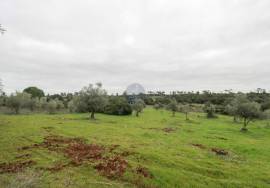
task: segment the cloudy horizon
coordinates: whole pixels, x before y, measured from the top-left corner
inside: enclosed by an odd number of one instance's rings
[[[36,86],[42,89],[47,93],[70,92],[79,91],[82,87],[91,83],[102,82],[105,89],[112,93],[122,93],[128,85],[135,82],[143,85],[147,91],[171,91],[175,90],[192,91],[204,90],[219,91],[230,89],[237,91],[250,91],[260,87],[270,91],[270,0],[233,0],[229,1],[221,0],[186,0],[182,1],[148,0],[133,1],[129,0],[116,0],[66,1],[62,0],[38,1],[0,0],[0,23],[7,31],[4,35],[0,35],[0,77],[3,81],[4,89],[8,93],[23,89],[29,86]]]

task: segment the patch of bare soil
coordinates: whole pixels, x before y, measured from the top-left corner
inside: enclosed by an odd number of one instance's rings
[[[136,169],[136,173],[143,176],[143,177],[148,178],[152,178],[153,176],[152,175],[146,167],[138,166]]]
[[[224,156],[229,154],[228,151],[224,150],[225,149],[216,148],[212,148],[211,151],[218,155],[224,155]]]
[[[104,158],[100,163],[95,166],[95,170],[96,168],[100,173],[100,174],[109,178],[114,178],[121,177],[125,172],[128,165],[128,163],[123,157],[119,156],[113,156],[115,157],[108,158]]]
[[[121,145],[113,145],[106,147],[102,145],[94,144],[87,144],[85,140],[80,138],[68,138],[60,136],[54,135],[51,135],[44,137],[43,142],[34,144],[30,146],[24,146],[18,150],[24,150],[38,148],[45,148],[51,151],[61,153],[71,161],[65,164],[60,162],[51,167],[41,168],[44,170],[48,170],[52,172],[56,172],[61,170],[66,167],[72,165],[79,166],[86,163],[88,164],[92,164],[97,171],[102,175],[108,178],[120,178],[126,171],[129,166],[127,160],[124,158],[135,153],[131,151],[121,151],[115,150]],[[147,169],[143,167],[139,166],[134,172],[143,176],[144,177],[151,177],[151,175]]]
[[[35,162],[31,160],[26,160],[28,161],[18,161],[10,163],[1,163],[0,166],[0,174],[3,173],[13,173],[22,171],[22,170],[35,164]]]
[[[167,133],[175,132],[176,130],[176,128],[167,127],[165,128],[164,128],[161,130]]]
[[[193,143],[190,145],[197,147],[201,149],[205,149],[207,147],[201,144],[197,144]]]
[[[87,144],[80,142],[75,142],[70,144],[69,144],[64,151],[65,155],[71,159],[73,164],[78,165],[82,164],[83,161],[88,160],[98,160],[102,159],[102,156],[105,150],[103,146],[98,145],[94,144]]]

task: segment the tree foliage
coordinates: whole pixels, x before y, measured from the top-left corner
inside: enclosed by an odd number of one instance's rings
[[[178,109],[178,104],[176,100],[177,99],[172,98],[174,99],[171,99],[171,100],[167,107],[171,112],[172,110],[172,116],[175,116],[175,113]]]
[[[140,114],[143,110],[145,106],[145,104],[143,100],[141,99],[136,99],[134,103],[133,105],[132,103],[132,109],[134,110],[137,117],[139,116],[139,112]]]
[[[31,94],[32,98],[40,98],[45,96],[44,91],[38,88],[33,86],[34,87],[29,87],[24,89],[23,92],[25,92]]]
[[[19,92],[14,93],[16,94],[11,94],[11,96],[7,98],[6,105],[12,109],[16,114],[20,114],[19,113],[22,107],[26,106],[26,104],[28,104],[31,99],[31,95],[27,93],[21,92],[23,93]]]
[[[189,120],[188,115],[190,111],[191,113],[192,109],[190,104],[184,104],[179,106],[179,111],[185,114],[185,119],[188,120]]]
[[[49,114],[53,114],[56,113],[57,106],[57,102],[54,100],[50,100],[47,104],[46,106],[47,110],[49,113]]]
[[[156,103],[156,105],[155,103],[153,107],[157,110],[163,108],[163,105],[160,103]]]
[[[100,83],[96,83],[95,85],[91,84],[89,84],[89,86],[83,88],[78,94],[78,95],[75,100],[75,104],[77,104],[79,108],[85,108],[82,110],[86,110],[86,111],[91,113],[90,117],[91,119],[95,119],[95,113],[101,111],[103,111],[105,106],[107,102],[107,91],[102,88],[102,84]]]
[[[118,115],[130,115],[132,112],[132,108],[131,106],[126,99],[127,98],[116,96],[112,96],[114,97],[110,97],[109,101],[108,99],[108,103],[105,107],[104,112],[105,114]]]
[[[216,118],[215,112],[216,110],[215,105],[214,105],[209,102],[207,103],[206,103],[204,107],[204,111],[206,112],[207,116],[207,118]]]
[[[249,122],[255,119],[260,117],[261,113],[260,109],[260,105],[256,102],[247,102],[239,104],[239,105],[236,112],[237,115],[244,120],[244,124],[242,129],[241,130],[245,131],[247,130],[247,126]]]

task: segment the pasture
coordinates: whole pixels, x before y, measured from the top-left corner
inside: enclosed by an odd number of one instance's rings
[[[249,124],[249,132],[241,132],[242,123],[233,123],[232,117],[220,115],[213,119],[207,119],[203,113],[190,113],[190,120],[186,121],[184,114],[176,112],[176,117],[172,117],[171,112],[164,110],[158,110],[148,107],[138,116],[116,116],[100,114],[96,115],[97,120],[89,120],[89,114],[62,114],[0,115],[0,187],[86,187],[175,187],[231,187],[256,187],[261,188],[270,186],[270,128],[267,121],[256,121]]]

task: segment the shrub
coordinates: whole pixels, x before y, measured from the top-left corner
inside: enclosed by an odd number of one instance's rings
[[[132,110],[131,105],[129,105],[127,100],[125,98],[119,97],[111,97],[108,102],[108,103],[105,107],[104,112],[105,114],[118,115],[128,115],[132,114]]]
[[[155,109],[157,110],[163,108],[163,105],[160,103],[156,103],[154,106]]]
[[[206,112],[207,116],[207,118],[216,118],[217,116],[215,114],[215,106],[214,105],[210,103],[206,103],[204,107],[204,111]]]

